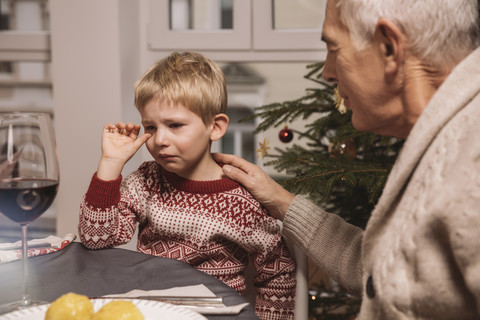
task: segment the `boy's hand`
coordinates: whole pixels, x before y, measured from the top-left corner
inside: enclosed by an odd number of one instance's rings
[[[136,124],[119,122],[115,124],[109,123],[104,126],[102,137],[102,156],[97,171],[97,177],[102,180],[108,181],[117,179],[120,175],[123,168],[126,163],[151,136],[151,134],[147,133],[140,136],[140,125]]]

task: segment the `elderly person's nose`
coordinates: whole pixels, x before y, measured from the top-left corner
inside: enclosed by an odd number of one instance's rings
[[[331,54],[327,53],[327,56],[325,61],[324,64],[322,75],[323,79],[329,82],[335,83],[338,82],[336,71],[336,67],[334,59]]]

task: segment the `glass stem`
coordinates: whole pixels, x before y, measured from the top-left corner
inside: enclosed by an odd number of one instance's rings
[[[21,300],[20,305],[25,306],[29,305],[30,303],[30,298],[28,292],[28,282],[29,277],[28,266],[28,247],[27,228],[27,224],[23,224],[21,225],[22,235],[22,263],[23,267],[22,288],[22,296]]]

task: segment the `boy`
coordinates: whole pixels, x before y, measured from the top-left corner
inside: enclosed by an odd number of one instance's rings
[[[140,126],[129,123],[106,124],[102,136],[102,154],[97,171],[81,204],[79,230],[81,241],[92,250],[121,245],[131,241],[138,221],[139,227],[137,250],[144,253],[181,260],[221,280],[242,294],[246,291],[244,271],[250,258],[257,272],[254,282],[257,290],[255,311],[261,319],[293,319],[294,299],[296,282],[294,262],[289,253],[276,222],[246,190],[234,181],[223,177],[221,166],[214,161],[210,152],[211,142],[219,139],[225,134],[229,120],[225,114],[227,103],[225,79],[218,66],[200,54],[189,52],[180,53],[176,52],[154,64],[135,84],[135,104],[140,113],[145,133],[140,136]],[[146,162],[122,181],[121,172],[126,163],[144,143],[155,161]]]

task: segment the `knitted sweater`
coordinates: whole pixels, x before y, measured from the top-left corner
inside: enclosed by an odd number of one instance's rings
[[[447,320],[480,319],[480,77],[480,49],[476,49],[454,69],[432,98],[410,133],[391,172],[381,197],[367,225],[365,232],[345,222],[337,216],[325,212],[301,196],[297,196],[288,210],[283,226],[285,234],[295,240],[323,268],[344,287],[357,294],[364,294],[359,319],[424,319]]]
[[[246,282],[244,272],[250,258],[256,270],[254,285],[257,291],[255,310],[260,319],[293,319],[296,279],[295,264],[281,235],[278,224],[246,190],[234,181],[227,179],[212,181],[198,181],[186,180],[175,174],[165,171],[155,162],[146,162],[124,180],[102,181],[94,175],[88,190],[81,204],[79,230],[80,239],[88,248],[98,249],[116,246],[129,242],[134,234],[137,222],[139,226],[137,250],[144,253],[183,261],[202,271],[219,279],[242,294],[246,289]]]

